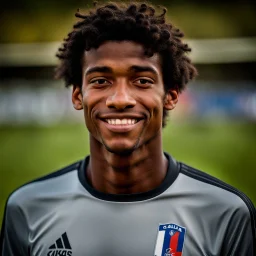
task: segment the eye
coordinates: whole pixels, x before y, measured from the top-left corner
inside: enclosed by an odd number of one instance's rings
[[[150,83],[150,81],[145,79],[140,79],[137,81],[141,84],[145,84]]]
[[[90,82],[88,83],[101,86],[103,85],[107,85],[111,84],[109,81],[103,78],[99,78],[95,79],[90,80]]]
[[[137,79],[133,82],[137,85],[143,87],[151,87],[154,82],[152,79],[146,78],[140,78],[138,79]]]

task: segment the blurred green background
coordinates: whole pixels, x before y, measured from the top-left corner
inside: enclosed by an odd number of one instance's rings
[[[91,8],[93,1],[83,0],[65,0],[61,1],[51,0],[13,0],[11,1],[4,1],[1,5],[0,26],[1,38],[1,42],[36,42],[60,40],[65,37],[67,30],[72,28],[72,24],[76,21],[74,14],[78,8],[82,11],[87,8]],[[168,16],[173,22],[186,32],[186,36],[192,38],[212,38],[250,36],[255,36],[255,25],[256,21],[254,1],[246,0],[223,1],[219,0],[211,1],[196,0],[192,1],[184,0],[168,0],[154,1],[149,2],[168,7]],[[98,1],[102,3],[107,1]]]
[[[1,2],[0,30],[0,95],[0,220],[2,216],[6,199],[13,190],[26,182],[76,161],[89,154],[88,143],[88,134],[82,119],[82,113],[77,113],[72,109],[69,90],[64,88],[63,82],[52,81],[54,63],[38,64],[28,63],[18,55],[13,55],[13,45],[18,48],[29,43],[37,43],[60,42],[71,29],[75,21],[74,14],[77,8],[85,9],[92,6],[92,1],[52,1],[17,0]],[[229,59],[196,63],[200,75],[197,80],[184,95],[164,131],[164,149],[170,153],[177,159],[213,175],[233,185],[244,192],[256,203],[256,192],[255,188],[256,174],[255,170],[256,162],[256,58],[255,51],[245,52],[244,57],[237,60]],[[186,38],[195,40],[216,39],[234,39],[255,38],[256,13],[253,1],[215,1],[199,1],[174,0],[170,2],[166,0],[160,3],[168,7],[168,17],[185,32]],[[6,61],[7,57],[17,59],[21,58],[21,62]],[[209,50],[219,48],[213,42]],[[249,49],[250,44],[244,44],[242,48]],[[11,46],[11,52],[6,52],[6,46]],[[234,55],[238,52],[234,50],[230,55]],[[6,59],[1,58],[7,53]],[[28,44],[28,49],[33,48]]]
[[[164,150],[172,154],[177,159],[209,173],[235,186],[247,194],[256,203],[255,183],[256,175],[253,169],[256,163],[255,157],[256,147],[256,133],[255,135],[256,124],[248,123],[206,123],[202,122],[198,123],[176,123],[170,120],[168,125],[164,130]],[[1,151],[1,211],[3,210],[5,199],[12,190],[18,186],[28,181],[62,167],[83,158],[87,154],[89,154],[88,141],[88,134],[83,124],[63,124],[49,127],[36,126],[10,127],[8,126],[0,128]]]

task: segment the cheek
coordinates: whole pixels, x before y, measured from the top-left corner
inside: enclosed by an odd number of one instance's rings
[[[144,107],[147,108],[150,113],[151,118],[155,118],[159,116],[161,118],[163,111],[163,95],[162,95],[159,93],[149,93],[148,95],[146,94],[139,98],[139,100]]]
[[[92,120],[91,122],[92,116],[92,110],[95,105],[95,101],[92,95],[86,91],[83,94],[83,102],[84,116],[86,125],[89,130],[90,126],[92,125]]]
[[[97,98],[94,96],[97,95],[90,90],[84,90],[83,93],[83,103],[84,111],[86,115],[90,114],[91,111],[97,103]]]
[[[83,106],[85,118],[87,118],[88,114],[88,110],[90,105],[90,97],[89,99],[88,94],[83,94]]]
[[[83,94],[83,100],[84,116],[86,125],[89,131],[91,131],[95,128],[95,124],[94,119],[95,119],[97,115],[97,111],[102,108],[100,107],[103,103],[104,102],[103,97],[105,95],[100,95],[97,91],[97,93],[92,90],[85,90]]]

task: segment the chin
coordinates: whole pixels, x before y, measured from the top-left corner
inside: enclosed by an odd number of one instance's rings
[[[131,155],[138,147],[138,142],[137,142],[133,144],[129,143],[131,145],[129,145],[122,143],[115,143],[115,145],[111,144],[103,143],[107,151],[111,152],[111,153],[123,156]]]

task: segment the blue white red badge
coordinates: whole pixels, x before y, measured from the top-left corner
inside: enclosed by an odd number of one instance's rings
[[[158,234],[157,239],[154,256],[182,256],[182,251],[184,243],[186,229],[176,224],[169,223],[167,224],[159,224]]]

